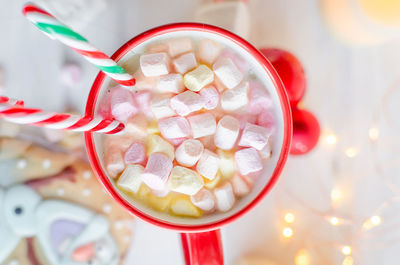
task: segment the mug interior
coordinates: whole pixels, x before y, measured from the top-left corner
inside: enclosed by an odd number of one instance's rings
[[[147,46],[180,37],[189,37],[195,41],[204,38],[211,39],[222,44],[236,53],[249,63],[249,73],[256,76],[257,80],[262,83],[271,96],[274,105],[273,109],[276,125],[276,130],[271,140],[272,156],[265,164],[262,174],[256,181],[251,192],[239,200],[232,209],[224,213],[215,213],[197,218],[187,218],[174,216],[154,210],[134,198],[128,196],[117,187],[115,181],[109,177],[104,169],[104,146],[103,135],[99,134],[85,133],[86,143],[90,161],[98,177],[109,193],[129,211],[147,221],[166,227],[183,231],[206,230],[216,227],[243,214],[258,202],[272,187],[278,177],[287,157],[291,138],[291,119],[289,105],[282,83],[269,62],[251,45],[239,37],[227,31],[211,26],[192,23],[183,23],[163,26],[144,33],[132,39],[114,54],[113,59],[118,60],[120,65],[126,68],[128,72],[133,73],[138,69],[139,56],[144,53]],[[94,115],[98,109],[101,99],[109,87],[115,85],[114,81],[107,77],[103,73],[99,73],[90,93],[86,111],[88,115]]]

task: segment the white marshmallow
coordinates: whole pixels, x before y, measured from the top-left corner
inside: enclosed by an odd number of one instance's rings
[[[178,116],[176,117],[165,118],[161,120],[159,120],[158,125],[160,131],[163,136],[164,137],[170,139],[175,138],[179,138],[189,136],[191,133],[190,126],[187,120],[183,117]]]
[[[210,84],[214,81],[214,74],[212,70],[208,67],[205,65],[201,65],[196,68],[190,72],[186,73],[184,76],[184,85],[190,90],[195,91],[199,91],[204,87]]]
[[[165,189],[166,184],[171,171],[173,166],[171,160],[165,154],[159,153],[154,153],[149,156],[147,164],[145,169],[141,175],[143,181],[146,185],[152,189],[157,190],[161,190]]]
[[[232,149],[235,144],[239,134],[240,125],[238,120],[232,116],[226,115],[221,119],[219,120],[214,138],[214,142],[217,147],[221,149],[228,150]]]
[[[197,65],[196,57],[195,57],[194,53],[191,52],[191,53],[184,54],[173,60],[173,64],[175,68],[176,71],[182,74],[184,74],[189,71],[195,68]]]
[[[186,53],[192,51],[193,47],[192,42],[190,38],[176,38],[178,39],[173,39],[168,41],[167,44],[169,53],[171,57],[174,57],[180,54]]]
[[[189,195],[194,195],[204,186],[204,182],[201,176],[197,172],[187,168],[179,166],[175,166],[172,170],[169,179],[168,184],[169,190]]]
[[[204,148],[203,144],[198,140],[190,139],[189,140],[185,140],[176,150],[175,155],[176,159],[181,165],[189,167],[194,166],[200,158],[203,152]]]
[[[267,145],[270,134],[270,130],[264,127],[248,123],[247,122],[242,133],[242,135],[238,144],[240,146],[249,147],[253,147],[258,150],[261,150]]]
[[[113,178],[114,178],[125,169],[125,165],[122,153],[119,147],[117,146],[111,146],[111,148],[110,146],[105,154],[105,163],[108,174]]]
[[[170,107],[170,97],[169,95],[165,95],[163,96],[159,96],[152,99],[151,104],[151,110],[154,116],[158,119],[169,117],[176,115],[175,111]]]
[[[184,90],[183,79],[182,75],[180,74],[168,74],[159,77],[157,85],[157,89],[159,92],[166,93],[170,92],[173,93],[179,93],[183,91]]]
[[[203,100],[204,104],[204,108],[208,110],[214,109],[218,106],[219,100],[219,94],[215,87],[213,86],[209,86],[200,90],[199,94],[200,94]]]
[[[215,118],[212,114],[208,113],[203,113],[205,114],[200,114],[188,117],[189,122],[192,129],[193,138],[197,138],[214,134],[216,130],[216,122]]]
[[[202,154],[197,164],[196,169],[202,176],[210,180],[214,179],[218,171],[219,167],[219,157],[214,153],[206,149],[205,149]]]
[[[161,137],[155,134],[153,134],[149,136],[147,147],[147,154],[148,156],[152,154],[153,153],[163,153],[168,156],[171,160],[174,160],[175,156],[175,150],[172,144],[168,142]]]
[[[235,161],[240,173],[243,175],[247,175],[247,174],[259,171],[262,169],[262,164],[261,159],[256,149],[255,149],[251,147],[250,148],[242,149],[236,152],[235,153]]]
[[[145,54],[140,56],[140,67],[143,74],[148,77],[153,76],[157,76],[164,75],[169,73],[169,58],[167,54],[165,53],[153,53],[151,54]]]
[[[239,175],[235,175],[231,180],[232,187],[235,195],[240,197],[245,195],[249,193],[251,190],[251,186],[243,177]]]
[[[170,103],[171,108],[178,114],[182,116],[185,116],[191,113],[199,110],[204,107],[204,103],[202,97],[198,94],[188,90],[171,98]]]
[[[221,98],[221,105],[224,110],[229,112],[236,111],[237,111],[244,108],[248,103],[248,82],[243,82],[234,88],[226,90],[222,95]]]
[[[191,196],[191,201],[194,205],[202,210],[207,211],[211,211],[214,209],[215,205],[215,201],[213,193],[207,189],[204,188],[195,194]]]
[[[214,195],[216,199],[216,206],[219,211],[223,211],[224,212],[230,210],[233,206],[235,202],[235,197],[233,192],[232,185],[228,182],[221,187],[215,188],[214,193]]]
[[[214,62],[220,53],[222,48],[220,44],[214,41],[208,39],[204,39],[200,41],[198,54],[199,60],[210,65]]]
[[[231,59],[227,58],[220,58],[214,63],[213,68],[214,72],[218,78],[227,88],[231,89],[238,85],[243,79],[243,75],[235,65]]]
[[[144,170],[143,166],[139,165],[129,164],[125,169],[119,178],[117,182],[118,185],[123,188],[134,193],[137,193],[139,189],[142,182],[141,175]]]
[[[263,159],[267,159],[271,157],[272,153],[270,142],[268,142],[263,149],[259,150],[260,155]]]

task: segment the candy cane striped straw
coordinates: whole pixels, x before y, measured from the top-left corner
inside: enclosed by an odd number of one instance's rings
[[[53,129],[60,129],[84,132],[99,132],[107,134],[114,134],[120,132],[125,128],[124,124],[115,120],[109,119],[95,118],[87,116],[80,116],[68,114],[60,114],[51,112],[47,112],[39,109],[26,108],[17,103],[21,101],[14,102],[6,97],[0,97],[0,117],[6,120],[14,123],[38,126]]]
[[[126,86],[135,86],[135,80],[132,75],[129,74],[113,60],[93,46],[82,36],[74,31],[58,20],[52,15],[39,7],[31,3],[27,3],[23,9],[23,13],[27,19],[28,19],[38,28],[52,39],[56,39],[73,49],[119,84]]]

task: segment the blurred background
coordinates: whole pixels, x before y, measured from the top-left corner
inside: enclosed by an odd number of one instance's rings
[[[156,0],[42,0],[38,2],[110,55],[119,47],[134,36],[152,27],[173,22],[202,21],[222,26],[241,35],[258,48],[280,48],[290,51],[300,60],[305,70],[307,83],[305,95],[300,104],[300,108],[306,108],[314,113],[320,122],[321,134],[316,148],[306,155],[290,157],[286,167],[273,192],[249,214],[238,221],[222,229],[226,264],[255,265],[311,265],[315,264],[334,265],[399,265],[400,233],[400,44],[400,0],[250,0],[246,1]],[[51,40],[31,25],[21,14],[22,0],[0,0],[0,94],[24,100],[27,106],[40,107],[49,110],[83,112],[87,95],[98,70],[62,44]],[[132,243],[124,264],[183,264],[179,239],[176,233],[156,228],[137,219]],[[50,141],[49,136],[33,131],[36,141]],[[7,135],[8,126],[0,123],[2,136]]]

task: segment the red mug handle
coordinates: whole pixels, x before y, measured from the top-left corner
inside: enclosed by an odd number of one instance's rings
[[[187,265],[224,265],[223,253],[220,229],[211,231],[196,233],[181,233],[181,240],[185,263]]]

